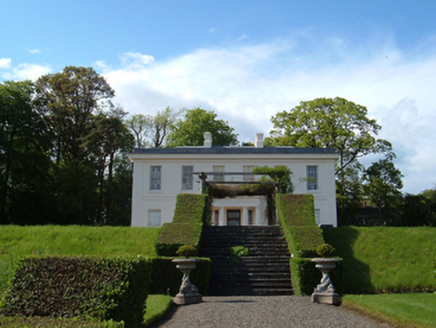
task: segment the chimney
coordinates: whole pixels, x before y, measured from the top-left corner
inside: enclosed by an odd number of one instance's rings
[[[212,134],[209,132],[205,132],[204,135],[204,147],[207,148],[211,148],[212,146]]]
[[[254,143],[256,148],[263,148],[264,146],[263,137],[263,133],[257,133],[255,138],[255,142]]]

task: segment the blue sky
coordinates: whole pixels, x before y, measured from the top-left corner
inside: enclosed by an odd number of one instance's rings
[[[342,97],[367,107],[369,115],[382,125],[381,137],[391,141],[397,154],[396,164],[404,174],[404,192],[415,193],[436,186],[436,143],[434,97],[436,65],[436,1],[235,1],[163,1],[93,1],[15,0],[2,2],[0,13],[0,80],[36,79],[43,74],[59,72],[66,66],[91,66],[106,78],[117,94],[115,101],[130,113],[154,114],[168,106],[177,109],[198,106],[214,111],[236,129],[241,141],[252,141],[256,132],[264,132],[267,136],[271,130],[270,117],[280,111],[289,110],[302,101],[323,97]]]

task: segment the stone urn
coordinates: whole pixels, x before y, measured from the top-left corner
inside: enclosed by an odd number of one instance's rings
[[[312,302],[317,303],[337,305],[341,305],[341,296],[335,292],[335,289],[330,278],[328,273],[336,267],[336,266],[341,260],[333,258],[313,258],[312,261],[316,263],[315,267],[322,272],[322,278],[320,284],[318,284],[313,293],[311,297]]]
[[[192,284],[189,277],[190,273],[196,267],[196,263],[200,260],[192,258],[176,258],[171,262],[177,263],[176,267],[183,273],[182,282],[180,287],[179,292],[173,299],[174,304],[183,305],[198,303],[202,302],[202,295],[198,291],[195,285]]]

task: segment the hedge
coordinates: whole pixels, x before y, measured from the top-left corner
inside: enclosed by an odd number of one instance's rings
[[[176,268],[176,264],[172,262],[173,258],[162,257],[148,259],[150,260],[152,267],[152,283],[149,290],[149,294],[168,294],[173,296],[177,294],[179,290],[183,276],[180,270]],[[199,258],[200,262],[196,263],[196,268],[191,272],[190,277],[191,282],[196,286],[200,294],[207,295],[209,286],[210,268],[211,263],[209,258]]]
[[[313,195],[298,195],[280,194],[276,196],[276,206],[278,219],[283,229],[290,253],[295,257],[316,257],[316,247],[324,243],[324,241],[321,228],[316,225],[314,210],[314,202]]]
[[[139,256],[134,258],[70,257],[60,257],[26,258],[20,261],[5,296],[1,314],[8,316],[21,316],[60,317],[85,319],[89,317],[99,320],[111,320],[119,322],[124,321],[127,327],[132,326],[140,326],[143,320],[148,287],[150,280],[151,265],[145,258]]]
[[[198,248],[199,247],[203,226],[205,224],[209,224],[210,220],[210,214],[211,204],[208,196],[204,194],[179,194],[177,197],[176,208],[174,214],[173,222],[164,224],[161,229],[161,234],[158,239],[156,246],[157,254],[161,256],[175,256],[178,248],[184,245],[193,245]]]
[[[325,243],[322,229],[316,225],[313,195],[300,195],[280,194],[276,196],[276,206],[278,219],[282,227],[292,257],[290,261],[291,279],[295,295],[309,295],[313,293],[314,289],[319,283],[322,276],[321,272],[317,269],[311,259],[318,256],[316,252],[316,247]],[[329,274],[335,287],[337,292],[341,293],[343,289],[342,285],[342,261],[341,264]]]

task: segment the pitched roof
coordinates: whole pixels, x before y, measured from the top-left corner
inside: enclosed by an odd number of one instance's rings
[[[251,146],[226,146],[204,147],[199,146],[197,147],[186,147],[164,148],[135,148],[133,154],[205,154],[334,154],[337,152],[332,148],[307,148],[285,147],[265,147],[259,148]]]

